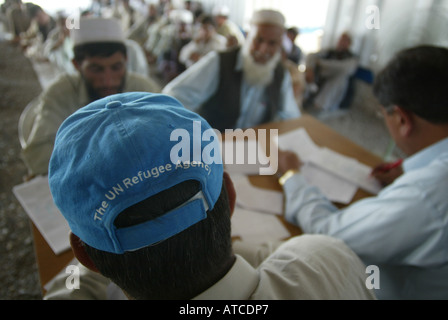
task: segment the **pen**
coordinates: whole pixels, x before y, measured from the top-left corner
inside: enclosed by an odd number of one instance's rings
[[[375,168],[372,172],[372,174],[379,171],[383,173],[387,173],[389,171],[398,167],[402,165],[403,161],[403,159],[399,159],[399,160],[393,163],[383,164]]]

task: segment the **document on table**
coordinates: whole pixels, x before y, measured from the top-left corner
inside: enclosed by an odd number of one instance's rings
[[[301,172],[307,182],[311,185],[319,188],[322,193],[331,201],[336,202],[343,204],[349,204],[355,195],[358,188],[357,185],[328,172],[321,168],[310,162],[304,164],[301,169]]]
[[[313,164],[313,166],[304,166],[304,174],[311,184],[319,188],[330,200],[346,204],[354,195],[358,187],[376,195],[381,189],[380,183],[375,179],[370,176],[371,168],[361,163],[355,159],[347,157],[327,148],[322,148],[316,145],[309,136],[305,129],[301,128],[279,136],[279,149],[291,151],[297,154],[303,163]],[[338,186],[338,190],[331,190],[333,186]]]
[[[373,169],[352,158],[347,157],[327,148],[321,148],[319,152],[314,154],[311,160],[311,162],[321,167],[337,176],[355,184],[361,188],[373,194],[377,194],[381,189],[381,185],[377,180],[370,176]]]
[[[237,206],[236,207],[231,220],[232,230],[232,236],[238,236],[244,241],[255,243],[262,243],[268,241],[285,239],[291,236],[289,232],[275,215],[267,214],[244,209]]]
[[[270,168],[270,158],[266,155],[266,150],[256,139],[244,139],[240,138],[235,140],[226,140],[221,143],[221,151],[224,165],[227,172],[235,174],[254,175],[271,175],[276,173]]]
[[[317,153],[319,153],[320,147],[316,145],[310,137],[307,132],[304,128],[301,128],[279,136],[278,143],[279,141],[279,148],[282,150],[292,151],[298,155],[302,162],[307,162]]]
[[[253,210],[257,212],[263,212],[277,215],[281,215],[283,211],[283,192],[275,191],[260,188],[252,185],[247,176],[241,176],[231,175],[232,180],[236,191],[236,204],[244,209]]]
[[[50,191],[47,176],[39,176],[30,181],[14,187],[12,191],[28,215],[49,245],[56,255],[65,251],[70,248],[69,239],[69,235],[70,229],[66,221],[54,203]]]

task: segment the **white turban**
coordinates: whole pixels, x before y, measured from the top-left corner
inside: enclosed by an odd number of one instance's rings
[[[179,23],[192,24],[194,21],[194,17],[192,12],[188,10],[182,9],[175,9],[177,10],[172,10],[169,14],[170,21],[173,23]]]
[[[230,14],[230,10],[227,6],[223,5],[216,5],[213,10],[212,12],[214,16],[221,16],[228,17]]]
[[[81,44],[103,42],[116,42],[125,43],[125,37],[119,21],[115,19],[110,19],[91,17],[82,17],[79,24],[79,28],[75,28],[71,30],[71,37],[75,46]]]
[[[265,10],[261,10],[254,12],[254,13],[251,20],[251,24],[255,25],[266,24],[270,24],[279,26],[284,28],[285,26],[285,19],[282,13],[279,12],[274,10],[264,9]]]

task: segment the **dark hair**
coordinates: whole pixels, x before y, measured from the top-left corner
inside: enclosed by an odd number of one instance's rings
[[[74,47],[74,58],[77,62],[81,62],[85,59],[89,57],[109,57],[118,52],[122,52],[126,57],[127,53],[125,44],[117,42],[104,42],[100,43],[90,43],[78,45]]]
[[[178,299],[183,300],[192,298],[204,291],[223,277],[228,270],[233,259],[231,236],[230,211],[226,188],[223,183],[221,194],[213,209],[207,213],[207,218],[176,235],[160,243],[120,255],[101,251],[85,245],[86,252],[100,272],[114,282],[134,299],[152,299],[163,300]],[[200,188],[198,182],[190,180],[164,191],[133,206],[124,211],[117,217],[115,224],[118,229],[153,219],[177,207],[196,194]]]
[[[32,3],[30,3],[27,7],[28,15],[29,13],[30,18],[33,18],[40,12],[44,10],[38,5],[36,5]]]
[[[448,80],[448,49],[439,47],[429,46],[420,46],[399,52],[377,76],[374,86],[374,93],[382,106],[387,107],[393,105],[397,105],[432,123],[448,123],[448,92],[447,88]]]
[[[198,18],[198,22],[204,25],[210,25],[216,28],[216,24],[214,19],[211,15],[203,14]]]
[[[291,33],[295,36],[298,36],[300,32],[298,28],[296,27],[291,27],[287,29],[288,34],[289,33]]]

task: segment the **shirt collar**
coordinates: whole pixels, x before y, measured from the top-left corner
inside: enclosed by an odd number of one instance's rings
[[[448,148],[448,137],[422,150],[404,161],[403,166],[405,172],[409,172],[409,171],[418,169],[426,166],[442,154],[447,152]]]
[[[236,254],[236,261],[232,267],[226,275],[214,285],[194,298],[193,300],[247,300],[253,293],[257,287],[259,282],[259,277],[257,271],[245,260],[240,256]]]

